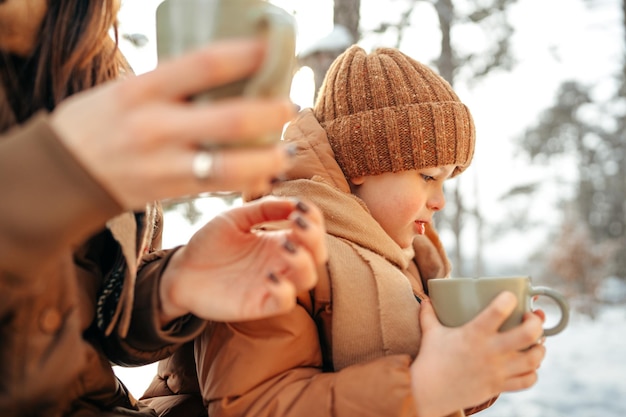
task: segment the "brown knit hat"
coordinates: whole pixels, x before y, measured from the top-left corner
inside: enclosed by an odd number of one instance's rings
[[[337,161],[347,178],[454,164],[458,166],[453,175],[460,173],[469,165],[473,155],[475,142],[475,131],[472,117],[468,109],[459,99],[448,83],[431,69],[407,56],[396,49],[380,48],[368,55],[362,48],[355,45],[348,49],[335,60],[328,71],[320,90],[314,109],[314,114],[326,132]]]

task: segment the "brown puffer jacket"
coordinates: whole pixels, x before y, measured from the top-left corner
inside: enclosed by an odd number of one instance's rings
[[[194,353],[194,342],[186,343],[170,357],[159,362],[157,372],[150,385],[141,398],[142,402],[151,407],[158,413],[159,417],[207,417],[207,409],[200,394],[198,380],[196,372]]]
[[[44,113],[22,126],[0,134],[0,277],[0,413],[1,417],[24,416],[46,416],[154,415],[153,411],[137,402],[114,374],[111,364],[138,365],[156,361],[167,356],[182,343],[194,338],[205,324],[197,319],[176,322],[166,330],[160,329],[156,321],[158,283],[161,271],[170,254],[159,250],[161,238],[161,212],[158,205],[149,205],[143,213],[123,213],[119,205],[90,176],[63,146],[49,125]],[[140,263],[144,267],[135,274]]]
[[[211,323],[196,341],[195,354],[201,392],[210,417],[270,416],[275,417],[350,417],[415,416],[409,367],[416,355],[420,344],[419,299],[425,298],[424,284],[430,278],[446,276],[451,268],[434,229],[428,227],[426,235],[415,238],[413,251],[404,251],[398,247],[371,216],[362,202],[351,194],[348,184],[335,160],[324,131],[307,108],[287,129],[284,139],[298,145],[298,155],[287,180],[274,188],[274,194],[284,196],[303,196],[317,204],[325,215],[330,258],[327,268],[319,271],[319,282],[315,289],[298,297],[299,304],[292,312],[278,317],[242,323]],[[153,385],[158,385],[175,374],[182,375],[179,362],[165,364]],[[489,406],[490,402],[465,411],[470,414]],[[460,410],[453,416],[464,416],[464,411]]]

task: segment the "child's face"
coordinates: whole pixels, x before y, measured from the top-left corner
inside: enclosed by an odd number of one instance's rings
[[[414,236],[424,233],[425,224],[431,222],[434,213],[442,209],[445,205],[443,186],[444,181],[450,177],[456,166],[451,164],[439,167],[393,173],[385,173],[380,175],[359,177],[351,180],[353,193],[364,201],[373,216],[388,234],[400,247],[405,248],[411,246]]]

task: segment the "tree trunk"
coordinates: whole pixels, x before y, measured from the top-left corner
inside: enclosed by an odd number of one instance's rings
[[[341,25],[347,28],[353,39],[357,40],[360,39],[359,23],[360,19],[360,10],[361,0],[334,0],[334,25]]]
[[[325,75],[333,61],[344,51],[344,47],[333,50],[326,50],[316,51],[299,59],[299,65],[310,67],[314,75],[314,100],[316,99]],[[341,25],[346,28],[355,43],[360,37],[359,25],[360,15],[360,0],[334,0],[334,14],[333,21],[335,26]]]
[[[454,15],[454,6],[451,0],[437,0],[435,4],[435,9],[438,16],[441,33],[441,51],[436,63],[439,74],[450,83],[454,87],[454,76],[456,63],[451,42],[451,31]],[[461,246],[461,236],[463,227],[464,207],[460,190],[460,179],[456,179],[451,195],[454,203],[454,207],[449,207],[451,229],[454,237],[454,244],[452,260],[453,265],[456,275],[460,276],[464,275],[464,269],[463,254]],[[476,265],[477,270],[482,266]]]

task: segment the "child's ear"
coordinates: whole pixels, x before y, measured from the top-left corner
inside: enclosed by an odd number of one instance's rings
[[[358,177],[352,178],[349,180],[351,184],[356,185],[362,185],[365,181],[365,177],[363,176]]]

